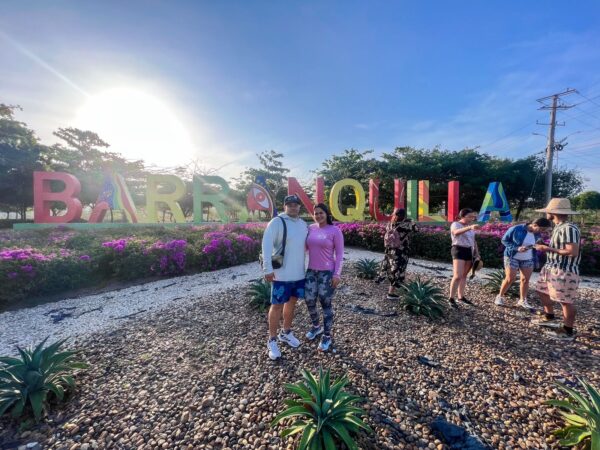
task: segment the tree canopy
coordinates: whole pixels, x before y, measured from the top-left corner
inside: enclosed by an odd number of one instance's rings
[[[544,162],[542,157],[534,156],[513,160],[480,153],[475,149],[466,149],[458,151],[442,150],[438,147],[431,149],[418,149],[410,147],[398,147],[392,152],[382,154],[380,158],[372,157],[372,151],[347,150],[341,155],[335,155],[325,160],[316,173],[325,177],[325,185],[330,188],[333,183],[343,178],[351,178],[359,180],[366,190],[369,178],[377,177],[381,180],[380,195],[380,205],[389,212],[393,207],[393,179],[416,180],[430,180],[430,207],[437,208],[447,199],[447,181],[458,180],[460,183],[460,207],[479,208],[490,182],[498,180],[502,183],[511,206],[517,210],[517,217],[525,206],[542,206],[544,182]],[[561,168],[553,173],[553,196],[572,197],[582,190],[584,179],[577,170]],[[342,203],[349,203],[353,201],[353,194],[348,192],[343,195]]]
[[[258,168],[249,167],[244,170],[239,178],[235,179],[235,186],[238,191],[246,192],[250,184],[254,182],[257,177],[264,177],[268,186],[270,191],[274,194],[276,203],[278,205],[282,204],[284,198],[287,193],[287,176],[289,169],[285,167],[282,160],[284,155],[273,150],[260,152],[257,156],[260,164]]]
[[[0,207],[8,211],[17,212],[23,221],[26,217],[27,208],[33,204],[33,171],[42,169],[41,154],[47,149],[40,145],[33,131],[27,127],[25,123],[15,120],[14,112],[21,107],[10,105],[0,104]]]
[[[572,205],[575,209],[584,210],[600,210],[600,193],[596,191],[586,191],[574,197],[572,201]]]

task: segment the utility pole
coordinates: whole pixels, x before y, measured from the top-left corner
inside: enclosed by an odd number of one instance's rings
[[[560,124],[556,122],[556,114],[557,110],[564,110],[573,107],[574,105],[559,104],[559,98],[576,92],[578,90],[569,88],[565,91],[536,100],[544,105],[538,109],[541,110],[550,110],[550,124],[544,124],[536,122],[539,125],[548,125],[550,126],[548,135],[546,153],[545,178],[545,186],[544,193],[545,205],[549,202],[552,197],[552,179],[553,161],[555,146],[555,128],[557,125],[564,126],[564,122]],[[552,99],[552,105],[550,106],[545,104],[545,100]]]

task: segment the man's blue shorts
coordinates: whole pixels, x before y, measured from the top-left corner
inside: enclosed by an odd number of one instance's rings
[[[305,298],[305,279],[295,281],[274,281],[272,285],[271,298],[271,304],[284,304],[289,301],[291,297],[301,298]]]

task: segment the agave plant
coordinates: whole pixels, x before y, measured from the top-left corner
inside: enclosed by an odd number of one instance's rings
[[[44,348],[47,337],[34,349],[30,347],[24,350],[18,347],[17,348],[21,358],[5,357],[0,357],[0,416],[9,411],[13,417],[18,418],[30,408],[33,412],[36,421],[40,420],[48,405],[50,399],[53,395],[60,400],[64,399],[65,391],[76,387],[73,375],[77,369],[88,368],[87,364],[76,358],[77,352],[73,351],[59,351],[65,340],[58,341]]]
[[[545,402],[548,404],[557,407],[561,409],[560,413],[565,420],[565,427],[564,427],[552,433],[561,438],[559,442],[560,446],[576,446],[581,449],[586,450],[596,450],[600,449],[600,391],[592,385],[584,380],[578,379],[579,383],[583,386],[585,393],[581,393],[562,384],[558,384],[559,388],[568,395],[568,400],[560,400],[552,399]]]
[[[379,263],[374,259],[364,258],[358,259],[355,264],[355,267],[358,273],[358,277],[371,280],[371,279],[375,279],[378,273],[379,269]]]
[[[400,305],[409,312],[414,314],[426,316],[430,318],[436,318],[444,315],[444,293],[440,287],[435,285],[431,280],[424,280],[418,277],[414,280],[406,283],[402,285],[399,298]]]
[[[505,270],[503,268],[494,270],[484,277],[484,287],[488,292],[492,293],[497,294],[500,290],[502,283],[506,276]],[[519,279],[518,277],[509,289],[506,294],[513,297],[519,297]]]
[[[270,304],[271,294],[271,284],[263,279],[256,279],[250,286],[248,292],[250,296],[251,300],[250,305],[256,309],[261,312],[265,312],[269,308]]]
[[[285,384],[285,388],[290,392],[299,396],[299,400],[285,399],[284,403],[289,407],[273,419],[272,427],[286,419],[295,418],[292,424],[281,433],[282,438],[302,433],[298,448],[300,450],[337,449],[337,443],[343,442],[349,450],[353,450],[358,448],[351,435],[362,429],[370,433],[372,429],[359,418],[365,411],[353,405],[361,398],[346,393],[343,389],[349,381],[346,375],[330,383],[330,369],[325,372],[320,368],[318,380],[308,370],[302,370],[304,380],[294,384]]]

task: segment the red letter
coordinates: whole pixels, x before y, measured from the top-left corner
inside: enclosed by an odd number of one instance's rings
[[[391,216],[382,213],[379,208],[379,187],[380,179],[369,179],[369,211],[372,218],[377,221],[387,221],[391,220]],[[400,208],[404,209],[405,205],[404,197],[405,186],[404,188],[405,182],[394,178],[394,209]]]
[[[79,180],[73,175],[61,172],[48,172],[34,171],[34,223],[68,223],[81,218],[82,209],[82,205],[80,201],[77,197],[82,189]],[[65,204],[66,213],[61,216],[51,216],[50,211],[50,206],[52,202],[60,202]],[[51,192],[51,181],[61,181],[65,186],[63,190],[59,192]]]
[[[459,181],[452,181],[448,182],[447,221],[452,222],[457,219],[459,211]]]
[[[314,211],[314,203],[312,202],[299,183],[296,178],[292,177],[288,177],[288,195],[297,195],[308,212],[312,215]],[[324,200],[324,182],[322,177],[318,177],[316,181],[316,203],[322,203]]]

